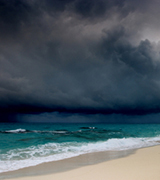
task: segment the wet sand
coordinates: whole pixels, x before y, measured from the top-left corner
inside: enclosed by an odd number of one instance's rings
[[[33,167],[26,168],[11,172],[4,173],[0,174],[1,179],[23,180],[43,180],[41,179],[50,180],[86,180],[90,179],[95,180],[105,180],[103,179],[118,180],[160,180],[160,146],[156,146],[152,147],[144,148],[136,151],[102,152],[83,155],[77,157],[55,162],[46,163]]]

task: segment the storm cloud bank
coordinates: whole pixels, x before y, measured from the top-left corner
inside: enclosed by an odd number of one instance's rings
[[[50,111],[86,113],[101,113],[108,114],[112,113],[133,114],[142,114],[160,112],[160,44],[159,40],[160,36],[160,25],[159,21],[160,13],[160,2],[153,0],[152,1],[146,0],[139,1],[123,0],[44,0],[0,0],[0,106],[1,112],[12,112],[29,113]]]

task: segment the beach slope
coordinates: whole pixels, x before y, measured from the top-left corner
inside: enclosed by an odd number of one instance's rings
[[[150,147],[137,150],[134,154],[129,155],[129,156],[111,160],[104,162],[92,165],[80,167],[78,168],[66,171],[57,173],[53,173],[46,175],[41,175],[17,178],[11,180],[66,180],[90,180],[88,179],[97,180],[106,180],[104,179],[113,180],[160,180],[160,146],[153,146],[155,147]]]

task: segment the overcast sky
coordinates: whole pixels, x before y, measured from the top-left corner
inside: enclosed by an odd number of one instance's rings
[[[160,0],[98,0],[0,0],[0,106],[1,112],[10,113],[19,113],[56,112],[92,114],[100,113],[105,114],[119,113],[126,115],[131,114],[131,115],[155,113],[160,112],[160,23],[159,19],[160,15]]]

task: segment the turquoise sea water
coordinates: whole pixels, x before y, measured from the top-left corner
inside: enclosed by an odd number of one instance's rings
[[[24,167],[33,166],[45,162],[55,161],[71,157],[78,156],[78,155],[93,152],[116,150],[117,151],[129,149],[134,149],[151,146],[159,144],[160,138],[160,124],[113,124],[115,125],[107,124],[47,124],[39,123],[41,124],[32,123],[34,124],[16,123],[0,123],[0,172],[4,172],[19,169]]]

